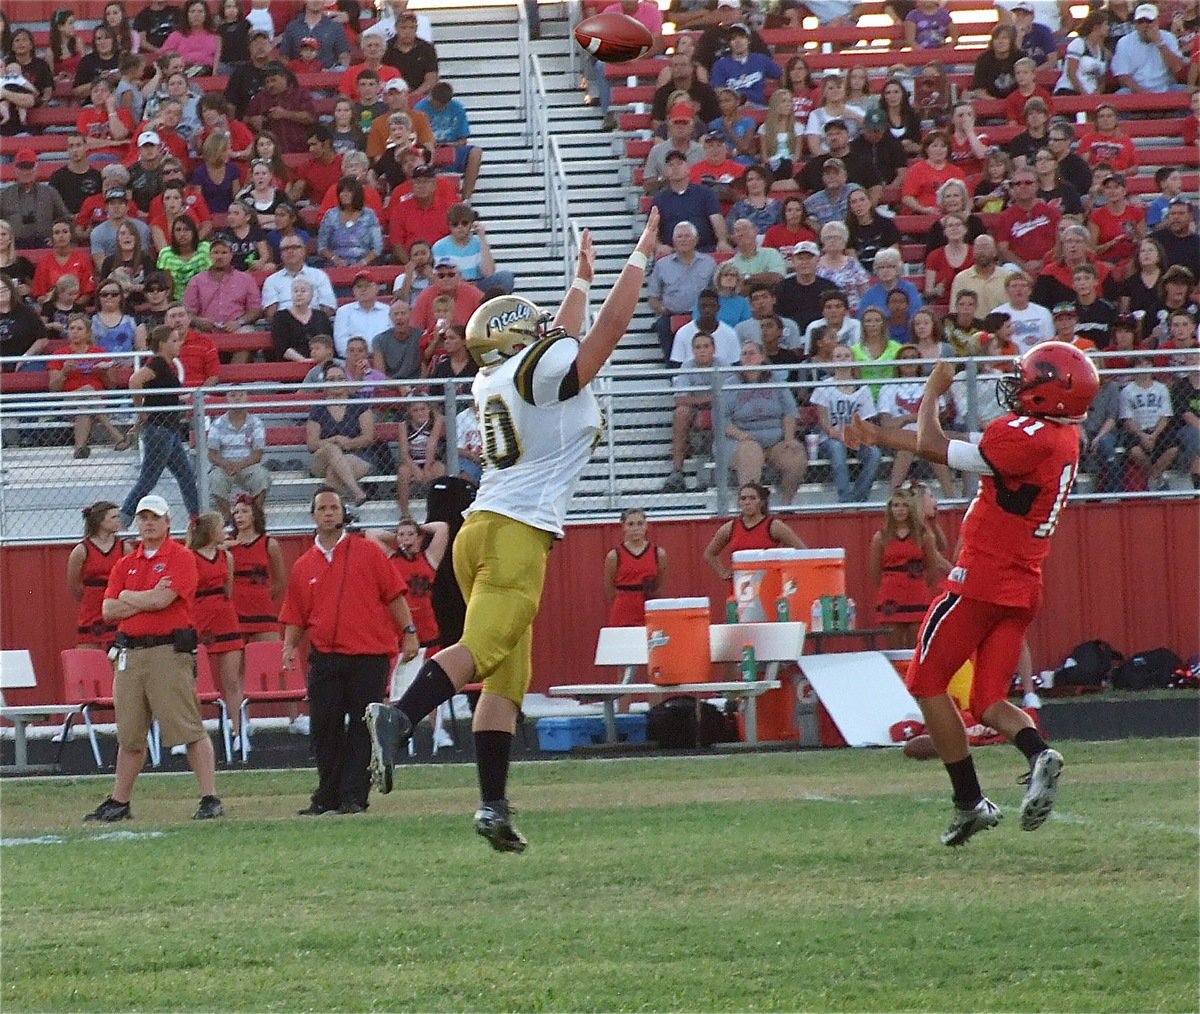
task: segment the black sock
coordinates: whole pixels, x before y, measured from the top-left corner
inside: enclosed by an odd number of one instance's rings
[[[1048,745],[1036,728],[1028,727],[1018,732],[1012,742],[1025,756],[1030,762],[1039,753],[1047,749]]]
[[[474,732],[474,738],[477,769],[481,798],[484,803],[497,802],[506,798],[506,785],[513,734],[501,731],[486,730]]]
[[[395,706],[405,714],[413,726],[417,724],[455,694],[455,689],[444,670],[434,659],[428,659],[423,664],[417,676]]]
[[[944,764],[951,781],[955,805],[960,809],[971,809],[979,803],[983,795],[977,776],[971,755],[959,761]]]

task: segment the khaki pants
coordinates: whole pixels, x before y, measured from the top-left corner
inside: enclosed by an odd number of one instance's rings
[[[127,650],[125,670],[115,672],[114,695],[118,741],[122,747],[132,750],[143,749],[153,719],[157,719],[161,728],[163,744],[168,747],[195,742],[205,736],[195,686],[195,659],[190,653],[177,653],[170,644],[157,647]]]

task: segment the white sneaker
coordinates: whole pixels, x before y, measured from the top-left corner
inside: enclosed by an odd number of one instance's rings
[[[433,732],[433,748],[435,752],[439,749],[452,748],[455,744],[453,738],[444,728],[440,727]]]
[[[965,810],[956,809],[950,826],[941,836],[941,843],[950,847],[960,847],[975,834],[995,827],[1002,819],[1002,812],[985,796],[975,807]]]
[[[307,736],[310,735],[310,716],[302,714],[298,716],[290,722],[288,728],[290,733]]]
[[[186,756],[187,752],[187,746],[184,744],[180,744],[170,748],[170,754],[173,756]]]
[[[1036,693],[1031,691],[1025,694],[1023,698],[1023,708],[1032,709],[1036,710],[1041,708],[1042,704],[1040,697]]]
[[[1057,750],[1047,749],[1037,754],[1029,775],[1028,788],[1020,808],[1021,826],[1023,830],[1032,831],[1041,826],[1049,816],[1052,810],[1056,795],[1057,783],[1064,765],[1063,757]]]

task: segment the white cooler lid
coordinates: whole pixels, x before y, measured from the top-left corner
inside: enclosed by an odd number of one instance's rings
[[[834,560],[845,560],[845,548],[822,548],[820,549],[780,550],[770,550],[771,553],[787,553],[787,557],[774,557],[778,559],[800,559],[817,560],[821,559]]]
[[[741,563],[755,563],[767,561],[771,558],[769,555],[774,550],[740,550],[732,553],[732,561],[735,565]]]
[[[645,612],[651,612],[702,608],[707,610],[710,606],[710,601],[708,597],[686,597],[684,598],[662,599],[648,600],[645,604]]]

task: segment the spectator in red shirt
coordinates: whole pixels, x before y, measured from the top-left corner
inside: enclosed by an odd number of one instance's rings
[[[332,133],[326,125],[318,124],[308,129],[307,146],[311,157],[297,172],[296,178],[288,184],[288,194],[295,203],[307,198],[314,201],[339,181],[343,173],[341,158],[333,148]]]
[[[285,625],[283,664],[289,670],[295,667],[301,637],[308,636],[310,647],[308,680],[312,741],[319,783],[302,815],[362,813],[368,807],[370,743],[363,717],[369,703],[382,702],[387,691],[390,665],[399,645],[401,658],[405,663],[415,658],[420,646],[399,575],[376,542],[345,532],[345,509],[339,492],[322,486],[313,497],[311,511],[316,530],[314,545],[293,565],[279,619]]]
[[[187,139],[177,130],[182,120],[184,111],[182,102],[174,98],[166,98],[160,104],[156,116],[143,124],[143,129],[153,131],[159,135],[162,145],[183,165],[185,172],[190,173],[193,166]]]
[[[1016,81],[1016,89],[1004,100],[1004,111],[1006,119],[1012,123],[1022,123],[1026,103],[1030,98],[1037,97],[1046,102],[1050,115],[1054,114],[1054,104],[1050,92],[1036,83],[1037,63],[1029,57],[1023,57],[1014,64],[1014,77]]]
[[[703,136],[703,145],[704,157],[690,168],[689,176],[692,183],[705,185],[711,187],[725,206],[731,204],[738,196],[732,184],[746,173],[746,166],[729,158],[729,150],[724,135],[718,131],[711,131]]]
[[[451,322],[465,326],[473,312],[483,302],[483,293],[475,286],[463,280],[456,264],[450,257],[436,261],[434,268],[434,282],[418,296],[413,306],[411,324],[423,332],[433,325],[435,318],[433,307],[434,300],[443,294],[454,299],[454,307]]]
[[[112,361],[63,359],[51,361],[48,365],[50,390],[70,392],[85,389],[100,391],[111,390],[116,387]],[[116,450],[126,450],[130,445],[128,438],[116,428],[105,414],[81,413],[74,418],[74,458],[81,459],[90,456],[90,439],[94,422],[99,422],[109,435]],[[102,355],[106,351],[93,343],[90,319],[85,314],[74,314],[68,320],[66,333],[68,345],[62,352],[71,355]]]
[[[339,93],[351,97],[354,102],[359,102],[358,76],[364,70],[370,69],[378,74],[381,85],[385,85],[390,80],[401,77],[400,71],[394,67],[383,64],[387,41],[381,34],[373,28],[364,32],[359,40],[364,62],[350,66],[340,78],[338,89]]]
[[[1137,171],[1136,151],[1133,142],[1119,127],[1118,112],[1114,106],[1106,103],[1097,107],[1095,113],[1094,128],[1080,136],[1077,147],[1077,154],[1086,161],[1091,168],[1095,169],[1102,163],[1107,163],[1112,170],[1119,172]]]
[[[100,152],[114,154],[123,159],[131,154],[130,142],[135,127],[129,110],[118,107],[112,88],[106,79],[98,78],[91,84],[90,95],[92,104],[81,111],[76,120],[76,131],[86,139],[89,153]]]
[[[1057,234],[1057,224],[1062,214],[1050,205],[1036,198],[1036,176],[1031,168],[1023,168],[1014,173],[1012,184],[1012,200],[1009,207],[999,216],[995,228],[1001,261],[1015,263],[1027,273],[1035,277],[1050,256]]]
[[[53,225],[51,231],[51,251],[38,262],[30,290],[35,298],[44,302],[51,298],[58,279],[67,274],[74,275],[80,283],[80,297],[88,301],[94,291],[94,266],[88,252],[72,245],[72,222],[68,219],[59,219]]]
[[[362,183],[365,207],[373,211],[381,224],[386,221],[383,202],[379,192],[370,182],[368,172],[370,163],[365,153],[356,150],[345,153],[342,157],[342,165],[344,176],[353,178]],[[327,212],[337,205],[337,194],[338,184],[333,184],[325,193],[318,215],[318,220],[322,219]]]
[[[1089,227],[1097,257],[1112,266],[1115,278],[1120,281],[1127,277],[1138,244],[1146,235],[1145,208],[1127,202],[1127,185],[1125,176],[1118,172],[1110,172],[1102,179],[1102,188],[1106,203],[1092,210],[1089,220]]]
[[[913,164],[906,175],[902,189],[903,204],[906,210],[917,214],[937,215],[942,212],[936,201],[938,188],[949,179],[965,180],[965,172],[948,161],[950,148],[946,135],[937,129],[927,134],[921,145],[926,158]]]
[[[959,102],[953,107],[952,118],[953,129],[950,138],[950,161],[968,176],[981,173],[989,148],[989,139],[987,134],[976,131],[974,107],[970,102]]]
[[[163,160],[162,169],[163,189],[175,187],[181,190],[183,197],[183,212],[196,222],[202,239],[207,239],[212,231],[212,215],[199,187],[195,185],[185,183],[185,174],[183,165],[178,159],[168,158]],[[148,222],[152,229],[157,225],[166,236],[168,230],[168,224],[161,193],[150,202],[147,214]],[[131,202],[129,214],[134,215],[137,210]]]
[[[245,114],[246,123],[257,132],[269,128],[276,137],[284,153],[304,152],[309,131],[317,119],[315,107],[309,92],[290,84],[286,69],[281,64],[273,63],[266,69],[263,89],[250,101]]]
[[[177,358],[183,367],[183,385],[189,388],[214,385],[218,382],[219,356],[217,347],[211,339],[192,330],[192,314],[182,302],[174,302],[167,308],[164,324],[185,338]]]
[[[393,197],[389,204],[388,236],[396,259],[401,263],[407,263],[409,249],[414,241],[420,239],[432,244],[450,233],[448,222],[448,213],[452,202],[447,202],[438,194],[436,171],[430,166],[417,166],[412,173],[413,193],[398,198]]]
[[[93,229],[107,219],[107,193],[112,190],[128,190],[130,175],[126,167],[118,163],[110,163],[101,169],[101,193],[87,196],[76,215],[74,223],[76,239],[83,244],[87,242]],[[136,219],[140,213],[135,201],[129,200],[128,205],[128,216]]]

